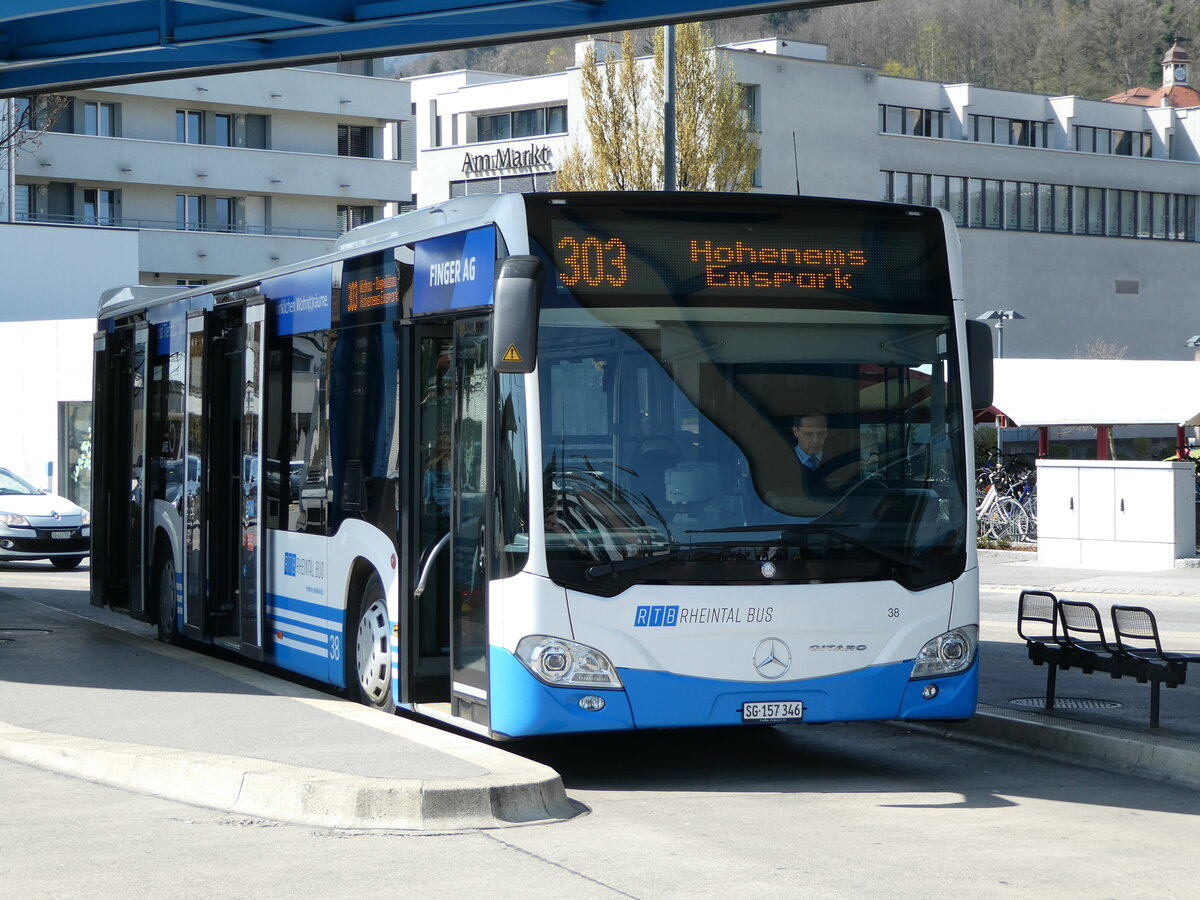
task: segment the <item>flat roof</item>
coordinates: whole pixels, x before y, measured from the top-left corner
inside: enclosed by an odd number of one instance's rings
[[[1177,361],[1105,359],[1036,359],[1008,358],[994,360],[995,384],[992,411],[1004,415],[1012,424],[1022,427],[1057,425],[1200,425],[1200,361]]]

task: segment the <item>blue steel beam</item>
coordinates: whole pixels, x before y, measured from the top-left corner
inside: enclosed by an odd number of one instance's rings
[[[865,0],[360,0],[97,0],[71,3],[60,0],[0,0],[0,96],[214,73],[303,64],[617,30],[622,28],[860,2]]]

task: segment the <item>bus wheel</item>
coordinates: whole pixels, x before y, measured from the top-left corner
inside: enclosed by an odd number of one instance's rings
[[[352,653],[348,658],[347,681],[351,697],[366,705],[390,712],[395,711],[391,674],[391,630],[383,584],[378,574],[373,574],[364,587],[358,608],[357,626]]]
[[[168,552],[157,567],[157,631],[158,639],[166,643],[178,643],[180,639],[177,616],[177,589],[175,567],[172,558]]]

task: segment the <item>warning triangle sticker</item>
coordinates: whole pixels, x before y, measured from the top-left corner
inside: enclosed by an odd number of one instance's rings
[[[506,362],[522,362],[522,357],[513,343],[509,347],[501,359]]]

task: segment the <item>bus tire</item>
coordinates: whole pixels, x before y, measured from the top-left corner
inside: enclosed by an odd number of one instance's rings
[[[159,640],[165,643],[178,644],[181,640],[177,617],[177,588],[174,562],[170,552],[162,553],[159,564],[155,568],[155,587],[157,622],[157,635]]]
[[[372,574],[363,587],[354,615],[355,629],[348,644],[346,680],[350,697],[365,705],[391,713],[396,709],[392,688],[391,667],[391,645],[392,637],[383,582],[377,572]]]

